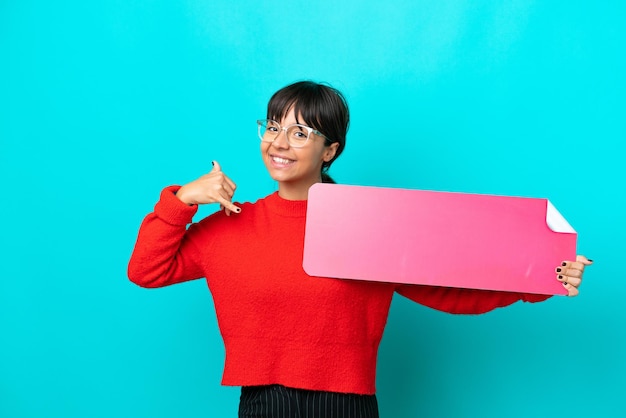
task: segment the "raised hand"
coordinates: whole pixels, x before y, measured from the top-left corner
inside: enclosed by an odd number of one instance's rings
[[[228,216],[233,212],[238,213],[242,210],[231,202],[236,188],[236,184],[222,172],[220,165],[214,160],[212,170],[208,173],[189,183],[184,185],[177,191],[176,196],[183,202],[189,205],[195,205],[215,203],[219,203],[221,208],[223,208]]]

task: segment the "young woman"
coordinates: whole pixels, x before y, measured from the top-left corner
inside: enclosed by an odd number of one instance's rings
[[[129,267],[129,279],[142,287],[160,287],[205,277],[214,300],[218,322],[225,346],[226,356],[222,384],[242,387],[239,417],[379,417],[374,387],[377,353],[393,294],[397,292],[417,302],[439,310],[459,314],[479,314],[520,301],[537,302],[545,300],[548,296],[347,280],[310,278],[303,270],[302,264],[307,197],[310,186],[320,181],[333,182],[325,172],[344,149],[349,122],[347,103],[341,93],[328,85],[299,81],[276,92],[269,101],[266,119],[258,121],[262,157],[269,174],[278,184],[278,191],[254,203],[233,204],[236,186],[216,162],[209,173],[181,187],[171,186],[164,189],[154,211],[143,220]],[[580,255],[575,262],[568,261],[557,267],[556,280],[560,280],[572,296],[577,295],[584,268],[590,261]],[[198,205],[216,203],[223,209],[197,223],[191,224]]]

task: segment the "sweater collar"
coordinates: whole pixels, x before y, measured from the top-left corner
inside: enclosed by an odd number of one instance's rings
[[[268,207],[273,213],[287,217],[305,217],[307,208],[307,200],[288,200],[280,197],[277,191],[276,191],[265,198]]]

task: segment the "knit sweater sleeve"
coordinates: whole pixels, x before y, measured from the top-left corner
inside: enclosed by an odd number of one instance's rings
[[[189,206],[180,201],[175,195],[179,186],[170,186],[163,190],[153,212],[145,217],[140,227],[136,243],[128,265],[128,277],[134,283],[142,287],[161,287],[199,278],[203,276],[198,249],[194,243],[193,228],[187,229],[187,224],[191,223],[194,215],[197,211],[197,206]]]
[[[507,292],[432,286],[416,285],[399,285],[395,290],[400,294],[418,303],[434,309],[454,314],[479,314],[510,305],[518,301],[531,302],[540,302],[549,298],[549,295],[528,294]]]

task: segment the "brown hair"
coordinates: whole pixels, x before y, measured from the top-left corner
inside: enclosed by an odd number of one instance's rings
[[[328,169],[344,150],[349,123],[349,111],[346,99],[338,90],[326,84],[309,81],[300,81],[282,88],[273,95],[268,103],[267,118],[279,121],[283,119],[292,108],[296,117],[302,116],[304,123],[322,133],[326,138],[326,146],[338,141],[339,145],[332,161],[324,162],[322,166],[322,181],[326,183],[334,183],[333,179],[327,174]]]

